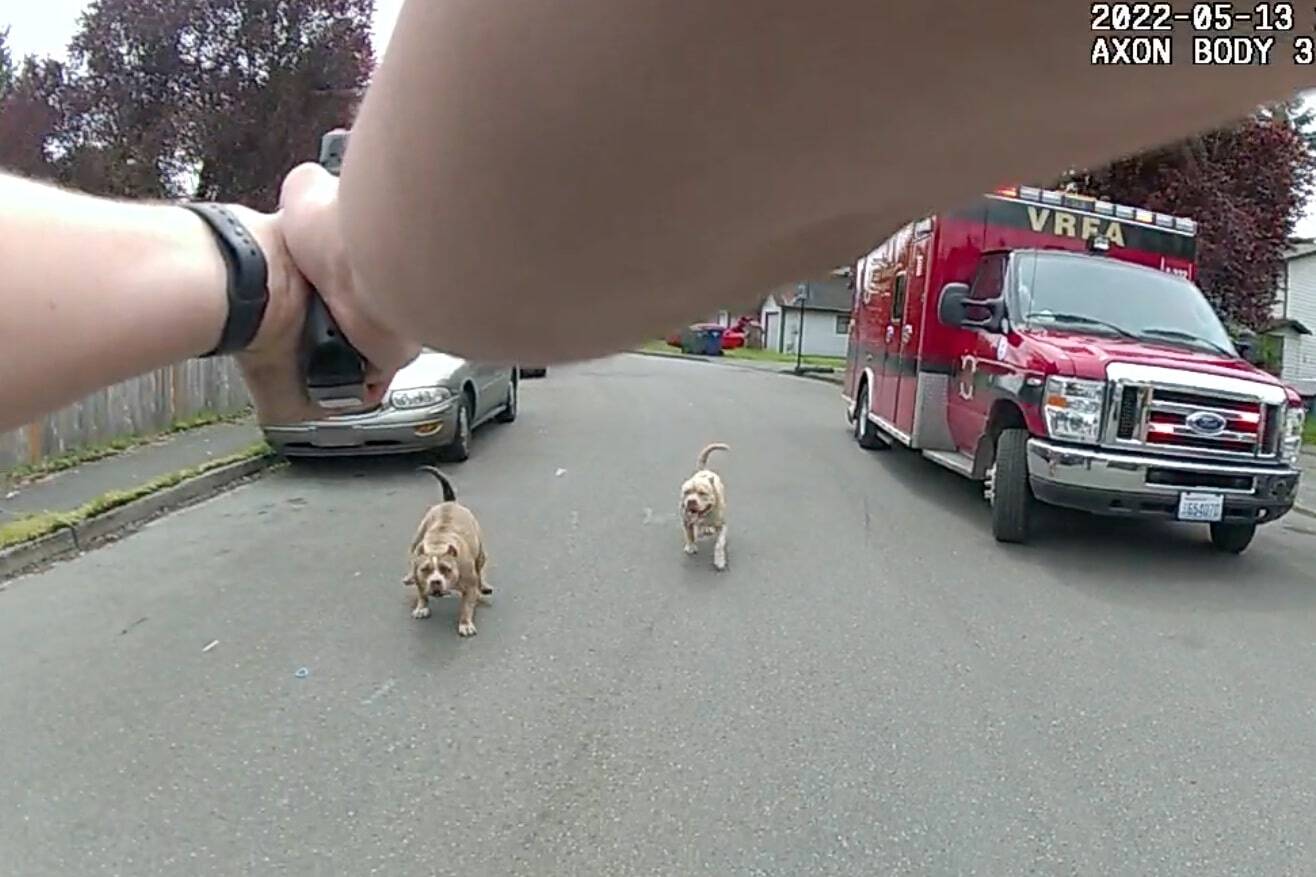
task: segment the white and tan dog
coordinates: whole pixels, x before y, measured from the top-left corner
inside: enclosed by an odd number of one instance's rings
[[[413,539],[409,555],[410,571],[402,580],[405,586],[414,587],[417,593],[412,618],[423,619],[430,617],[429,598],[459,594],[458,633],[465,638],[477,634],[474,622],[475,605],[493,591],[483,577],[487,560],[480,527],[473,513],[457,501],[453,488],[442,472],[430,465],[420,468],[434,475],[441,485],[441,501],[426,512]]]
[[[727,501],[724,483],[719,475],[708,468],[708,459],[712,452],[718,450],[730,450],[726,444],[714,443],[706,446],[697,457],[696,471],[681,486],[681,514],[685,540],[684,551],[688,556],[697,553],[697,540],[702,537],[715,536],[713,563],[716,569],[725,571],[727,564]]]

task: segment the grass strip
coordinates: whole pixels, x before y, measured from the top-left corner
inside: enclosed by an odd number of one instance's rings
[[[186,480],[224,466],[270,454],[272,449],[263,441],[236,453],[207,461],[201,464],[161,476],[128,490],[108,492],[71,511],[37,513],[25,516],[0,526],[0,549],[37,539],[65,528],[71,527],[110,510],[174,486]]]
[[[742,347],[723,351],[723,358],[730,360],[769,362],[793,366],[796,362],[795,354],[783,354],[769,349],[754,349]],[[833,357],[814,355],[806,355],[801,358],[801,364],[813,366],[826,366],[843,370],[846,360],[841,357]],[[683,356],[679,349],[672,347],[662,340],[650,340],[639,346],[645,352],[673,356]],[[706,357],[715,361],[718,357]]]

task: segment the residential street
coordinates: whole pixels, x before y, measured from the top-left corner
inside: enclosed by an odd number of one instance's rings
[[[518,422],[479,430],[470,462],[445,468],[486,531],[494,604],[479,609],[475,639],[456,636],[456,600],[438,602],[429,621],[410,618],[403,552],[438,486],[410,460],[327,462],[281,470],[0,592],[0,873],[19,875],[448,875],[1307,874],[1316,873],[1316,520],[1297,513],[1263,529],[1242,557],[1216,555],[1200,529],[1057,516],[1030,547],[995,544],[980,488],[907,452],[865,453],[848,434],[836,385],[675,359],[627,356],[568,368],[524,384]],[[729,483],[730,570],[714,572],[710,545],[685,558],[676,514],[679,485],[709,441],[732,445],[711,460]]]

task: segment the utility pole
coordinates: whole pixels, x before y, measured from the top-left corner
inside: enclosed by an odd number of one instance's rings
[[[797,346],[797,359],[794,371],[795,375],[801,375],[803,371],[802,364],[802,352],[804,335],[805,305],[809,295],[809,288],[807,283],[798,283],[797,288],[797,297],[796,301],[799,309],[796,348]]]

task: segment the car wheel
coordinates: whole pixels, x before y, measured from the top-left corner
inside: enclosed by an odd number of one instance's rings
[[[497,422],[504,423],[512,423],[517,419],[519,404],[519,382],[514,376],[509,382],[507,400],[503,409],[496,417]]]
[[[997,541],[1008,543],[1025,543],[1029,536],[1031,512],[1034,501],[1028,479],[1027,464],[1027,431],[1022,429],[1005,429],[997,438],[994,464],[989,477],[988,493],[991,504],[993,534]]]
[[[440,457],[445,462],[462,462],[469,459],[471,450],[473,406],[470,393],[464,393],[457,414],[456,434],[452,442],[440,450]]]
[[[1210,524],[1210,535],[1213,546],[1218,550],[1225,553],[1238,554],[1245,550],[1253,539],[1257,527],[1256,523],[1230,523],[1218,522]]]
[[[855,410],[854,436],[860,447],[869,450],[878,450],[889,449],[889,445],[881,436],[876,426],[867,415],[871,407],[868,384],[862,386]]]

